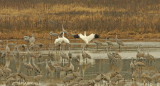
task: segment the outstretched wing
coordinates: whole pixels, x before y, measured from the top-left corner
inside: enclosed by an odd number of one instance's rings
[[[87,37],[88,42],[89,42],[95,38],[95,34],[91,34],[88,36]]]
[[[78,34],[79,38],[80,38],[86,43],[88,43],[87,37],[81,34]]]
[[[72,36],[75,38],[80,38],[79,35],[80,34],[77,34]]]
[[[63,37],[63,40],[64,42],[69,44],[71,42],[65,37]]]

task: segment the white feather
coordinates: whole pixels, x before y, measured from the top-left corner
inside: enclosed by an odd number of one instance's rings
[[[88,36],[87,37],[88,42],[89,42],[95,38],[95,34],[91,34]]]
[[[81,35],[83,34],[78,34],[81,39],[87,44],[88,44],[87,36]]]
[[[95,34],[91,34],[88,36],[86,36],[86,32],[84,32],[84,35],[80,34],[77,35],[87,44],[92,40],[95,38]]]
[[[62,42],[66,43],[70,43],[70,42],[67,38],[63,36],[64,37],[60,37],[56,39],[55,40],[54,44],[61,44]]]

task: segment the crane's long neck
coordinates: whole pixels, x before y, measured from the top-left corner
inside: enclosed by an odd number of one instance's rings
[[[116,41],[118,39],[116,34]]]
[[[64,30],[62,33],[62,38],[64,38]]]
[[[62,31],[64,31],[64,28],[62,23]]]
[[[29,52],[29,48],[27,46],[26,50],[28,54]]]
[[[118,41],[117,34],[116,36],[116,43]]]
[[[19,52],[19,46],[16,45],[16,51]]]
[[[138,45],[138,48],[137,50],[139,53],[140,49],[140,45]]]
[[[48,66],[48,63],[46,58],[46,66]]]
[[[31,57],[29,57],[29,64],[31,64],[31,63],[30,60],[31,62]]]
[[[84,36],[86,36],[86,31],[84,31]]]
[[[79,66],[77,69],[77,72],[80,72]]]
[[[8,45],[8,39],[7,41],[7,47]]]
[[[32,34],[32,37],[34,37],[34,34]]]
[[[71,35],[75,35],[72,33],[72,29],[71,31]]]
[[[35,60],[32,56],[32,62],[35,66]]]

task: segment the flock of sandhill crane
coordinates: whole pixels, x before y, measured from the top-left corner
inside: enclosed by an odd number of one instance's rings
[[[82,34],[70,34],[75,38],[81,38],[85,43],[82,49],[81,53],[75,56],[73,54],[70,50],[66,51],[61,48],[61,44],[64,43],[70,45],[70,41],[63,35],[67,35],[68,33],[62,26],[62,30],[59,34],[57,33],[50,32],[49,35],[51,36],[51,40],[53,40],[53,36],[57,36],[59,37],[54,40],[55,48],[58,44],[60,50],[58,51],[49,48],[47,54],[42,52],[46,52],[44,51],[40,51],[44,44],[38,43],[36,45],[34,35],[33,33],[31,37],[27,36],[24,36],[24,40],[28,43],[26,44],[10,43],[9,44],[7,40],[6,46],[2,45],[2,49],[4,46],[4,50],[1,50],[0,67],[0,83],[4,84],[7,86],[39,86],[38,82],[45,82],[45,80],[52,80],[48,86],[52,86],[59,85],[56,83],[61,83],[65,86],[120,86],[150,86],[154,83],[158,83],[160,79],[160,74],[158,70],[156,71],[150,70],[149,68],[155,61],[155,59],[153,55],[149,54],[149,52],[145,53],[141,50],[140,46],[138,47],[137,52],[136,58],[132,58],[131,62],[130,63],[130,70],[129,74],[131,75],[131,79],[125,79],[125,78],[121,73],[121,71],[112,71],[105,73],[98,73],[93,79],[89,80],[85,80],[85,72],[87,68],[91,67],[91,63],[93,59],[90,54],[85,51],[85,49],[94,38],[99,38],[99,35],[95,34],[91,34],[88,36],[86,35],[86,31]],[[108,59],[109,64],[114,65],[119,65],[118,62],[122,60],[122,56],[117,52],[113,52],[108,50],[107,48],[106,56]],[[120,46],[124,46],[123,42],[118,39],[116,34],[116,41],[119,46],[120,50]],[[108,47],[109,46],[113,46],[113,43],[107,40]],[[132,80],[130,85],[126,85],[128,80]],[[59,82],[54,82],[55,77],[59,79]],[[139,82],[143,83],[143,85],[138,85]],[[96,45],[100,44],[99,42],[95,42]],[[1,39],[0,43],[3,44],[3,42]],[[13,49],[10,47],[14,46],[14,48]],[[29,83],[29,82],[33,82],[34,83]],[[75,65],[79,65],[78,67]]]

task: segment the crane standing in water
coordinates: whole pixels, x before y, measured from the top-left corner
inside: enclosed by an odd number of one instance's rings
[[[120,50],[120,46],[124,46],[124,43],[120,40],[117,38],[117,34],[116,36],[116,43],[117,43],[119,47],[119,52]]]

